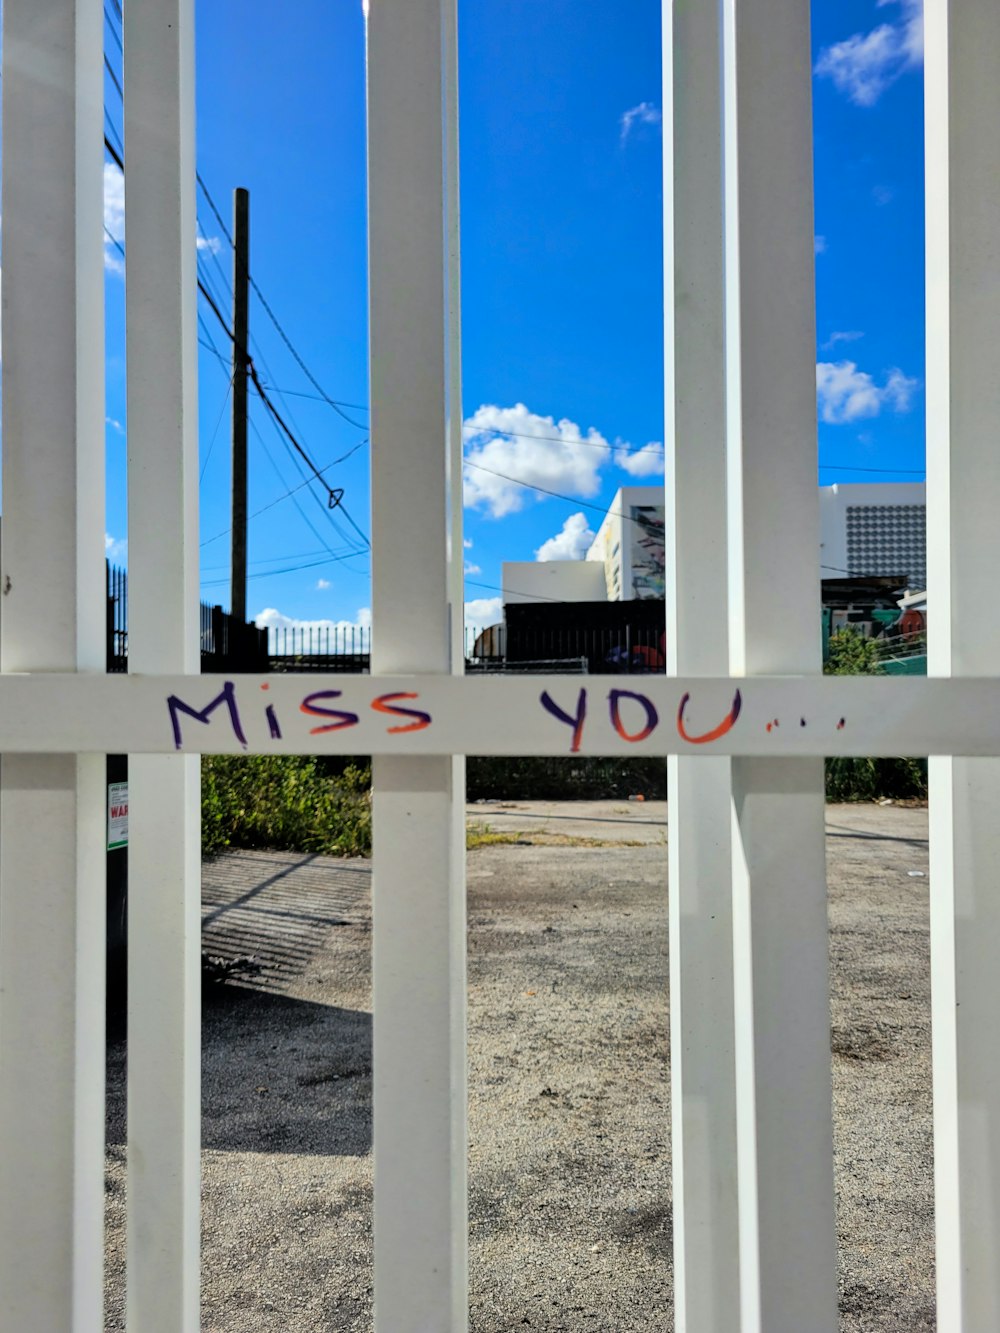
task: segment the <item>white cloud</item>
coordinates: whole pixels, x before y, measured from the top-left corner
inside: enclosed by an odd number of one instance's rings
[[[105,551],[106,557],[110,562],[121,563],[127,558],[127,539],[120,539],[113,537],[111,534],[105,533]]]
[[[322,578],[318,578],[316,586],[316,590],[326,590],[331,587],[331,583],[329,580]]]
[[[814,254],[818,255],[825,252],[827,248],[827,242],[825,236],[818,234],[814,236]]]
[[[614,462],[633,477],[660,475],[664,472],[664,445],[660,442],[650,442],[635,451],[625,446],[615,449]]]
[[[521,402],[509,408],[483,404],[465,423],[466,459],[464,478],[464,504],[470,508],[485,508],[495,519],[522,510],[530,497],[530,486],[591,498],[600,490],[599,470],[610,456],[611,444],[593,427],[584,436],[577,424],[565,418],[558,421],[532,412]]]
[[[124,428],[121,422],[110,416],[106,416],[105,420],[107,425],[111,427],[115,432],[121,435],[125,434]]]
[[[663,444],[653,441],[637,449],[619,438],[612,444],[597,428],[589,427],[585,432],[569,418],[556,419],[532,412],[521,402],[507,408],[485,403],[465,421],[463,430],[465,445],[464,506],[484,509],[495,519],[522,510],[532,498],[544,499],[547,492],[564,497],[590,498],[599,494],[602,469],[612,461],[635,477],[663,472]]]
[[[502,600],[500,596],[476,599],[465,602],[464,611],[465,627],[480,630],[502,621]]]
[[[120,252],[114,242],[122,243],[124,239],[125,202],[124,197],[124,174],[114,162],[105,162],[104,167],[104,225],[105,229],[104,254],[105,269],[120,275],[124,273],[124,262]]]
[[[622,144],[626,142],[633,128],[638,125],[652,125],[659,126],[662,121],[662,111],[651,102],[644,101],[624,112],[620,118],[620,140]]]
[[[814,70],[818,76],[831,78],[838,90],[845,93],[851,101],[860,106],[872,106],[891,84],[906,72],[919,66],[923,58],[923,0],[878,0],[879,7],[898,6],[899,13],[895,21],[880,24],[867,33],[857,33],[822,50]]]
[[[469,538],[463,538],[463,547],[466,549],[471,549],[473,546],[473,540]]]
[[[546,540],[535,552],[537,562],[542,562],[584,559],[588,550],[594,539],[594,533],[590,530],[587,520],[581,511],[567,518],[559,534]]]
[[[823,345],[824,350],[831,349],[840,343],[851,343],[864,337],[864,333],[860,331],[834,331]]]
[[[907,377],[899,368],[895,368],[890,371],[883,393],[884,401],[895,410],[902,412],[907,411],[911,404],[913,395],[919,386],[918,379]]]
[[[827,424],[844,424],[879,415],[883,409],[899,412],[907,411],[918,385],[918,380],[906,376],[900,369],[891,369],[882,388],[877,385],[870,374],[859,370],[855,362],[844,361],[836,363],[819,362],[816,369],[819,418]]]
[[[482,573],[481,567],[472,563],[465,563],[464,570],[465,575],[470,575]]]
[[[212,235],[211,237],[199,235],[196,239],[196,246],[198,251],[214,254],[218,254],[221,249],[221,239]]]
[[[893,190],[889,187],[878,183],[872,190],[872,196],[877,206],[881,207],[885,206],[892,201],[894,194]]]

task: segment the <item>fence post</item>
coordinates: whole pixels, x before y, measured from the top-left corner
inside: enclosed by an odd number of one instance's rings
[[[926,6],[927,444],[928,561],[928,667],[931,675],[996,676],[1000,654],[1000,632],[990,608],[1000,547],[995,497],[1000,493],[1000,392],[994,362],[1000,323],[1000,137],[1000,8],[991,0],[936,0]],[[953,1333],[1000,1327],[1000,1075],[992,1038],[1000,1005],[1000,905],[995,882],[1000,856],[1000,759],[955,756],[930,759],[930,859],[936,1252],[938,1327]]]
[[[102,217],[102,16],[97,0],[7,0],[3,7],[3,432],[2,671],[105,671],[103,256]],[[0,805],[0,1327],[5,1332],[103,1327],[104,964],[104,759],[103,755],[5,755]]]
[[[726,266],[730,556],[730,656],[733,675],[820,673],[818,493],[817,489],[811,87],[809,0],[724,0],[724,55]],[[734,759],[734,948],[742,1305],[743,1333],[832,1333],[838,1326],[833,1178],[829,999],[822,759]],[[778,725],[799,726],[799,717],[785,717]]]
[[[722,103],[719,6],[667,2],[663,4],[664,226],[666,441],[665,547],[666,551],[667,670],[672,675],[716,675],[728,672],[725,383],[723,304]],[[739,1289],[730,809],[732,768],[728,758],[674,756],[668,757],[671,1069],[675,1321],[679,1333],[734,1333],[739,1327]]]
[[[374,1042],[375,1318],[378,1333],[460,1333],[467,1327],[467,1282],[464,805],[452,756],[378,758],[374,765]],[[395,672],[447,674],[451,669],[448,560],[445,200],[443,48],[454,17],[455,0],[376,0],[368,18],[369,210],[372,472],[373,674]]]
[[[127,4],[124,13],[124,119],[126,160],[127,320],[130,582],[130,672],[199,674],[200,656],[197,532],[198,483],[193,0],[160,0],[155,4]],[[200,774],[197,756],[139,755],[130,758],[127,1298],[128,1328],[136,1333],[194,1333],[199,1329],[200,1217]]]

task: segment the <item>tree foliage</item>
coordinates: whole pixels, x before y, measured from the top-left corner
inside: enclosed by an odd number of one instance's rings
[[[826,759],[826,797],[832,801],[866,801],[878,799],[921,799],[927,796],[927,768],[925,759],[882,757],[835,757]],[[830,636],[828,660],[824,666],[825,675],[875,675],[881,673],[878,643],[851,627],[847,627]]]

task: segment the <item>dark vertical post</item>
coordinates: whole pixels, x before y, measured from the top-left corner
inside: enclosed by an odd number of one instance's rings
[[[233,318],[233,364],[232,465],[232,518],[231,613],[234,619],[242,624],[246,619],[247,544],[247,392],[248,388],[249,224],[249,197],[247,189],[237,188],[234,193]]]

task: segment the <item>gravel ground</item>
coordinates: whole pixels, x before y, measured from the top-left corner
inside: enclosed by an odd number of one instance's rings
[[[665,855],[665,812],[661,803],[477,804],[471,818],[514,839],[469,854],[470,1309],[473,1333],[521,1329],[620,1332],[672,1329]],[[204,1004],[203,1327],[208,1333],[309,1333],[371,1329],[370,991],[370,876],[367,862],[239,851],[205,866],[205,950],[226,958],[253,953],[261,968],[252,983],[209,986]],[[934,1328],[926,810],[837,805],[828,809],[834,1100],[843,1333],[916,1333]],[[109,1046],[108,1329],[123,1329],[124,1173],[124,1042],[115,1031]]]

